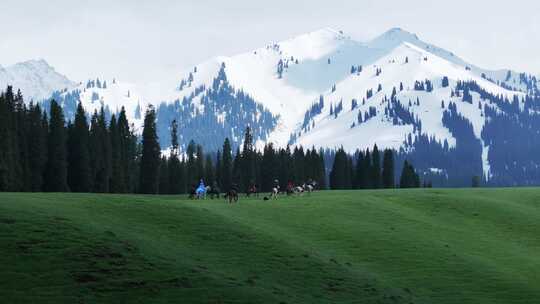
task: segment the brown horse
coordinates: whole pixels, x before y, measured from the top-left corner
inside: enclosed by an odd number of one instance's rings
[[[225,198],[228,199],[228,200],[231,205],[234,201],[235,204],[238,200],[238,194],[236,190],[232,189],[231,189],[225,194]]]

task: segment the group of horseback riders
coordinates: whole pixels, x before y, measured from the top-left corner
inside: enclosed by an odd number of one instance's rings
[[[310,193],[315,190],[317,183],[311,179],[301,185],[295,185],[292,181],[288,181],[285,191],[281,191],[279,180],[274,180],[274,181],[272,190],[269,197],[265,196],[264,200],[276,199],[279,194],[294,195],[300,195],[304,193]],[[189,197],[192,199],[206,199],[207,195],[212,199],[220,197],[221,193],[220,188],[216,180],[211,186],[205,184],[203,179],[201,179],[198,186],[193,185],[191,189]],[[228,191],[225,191],[224,198],[228,199],[229,203],[237,202],[239,197],[238,195],[240,191],[238,184],[232,183]],[[254,196],[258,197],[259,193],[257,185],[252,181],[245,191],[247,197]]]
[[[274,180],[274,186],[272,190],[271,196],[272,198],[276,198],[278,194],[283,193],[289,195],[300,195],[304,193],[310,193],[314,191],[316,187],[317,183],[313,180],[311,178],[306,182],[301,185],[296,185],[291,181],[288,182],[285,191],[281,191],[280,185],[278,179]]]

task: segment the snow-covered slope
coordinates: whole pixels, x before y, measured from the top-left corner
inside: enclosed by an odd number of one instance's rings
[[[450,52],[422,41],[414,34],[395,28],[367,43],[354,41],[341,32],[330,29],[323,29],[236,56],[216,58],[198,67],[199,74],[194,77],[197,84],[210,83],[212,75],[217,72],[219,64],[223,61],[228,79],[232,86],[242,89],[280,118],[278,124],[268,139],[281,146],[291,143],[309,146],[336,148],[343,145],[349,152],[370,147],[377,143],[379,147],[400,148],[409,134],[421,133],[446,143],[451,147],[455,146],[457,140],[441,121],[446,108],[443,104],[455,103],[458,113],[471,122],[475,136],[480,140],[483,148],[482,157],[484,173],[488,176],[490,169],[488,158],[489,146],[482,141],[481,133],[486,120],[483,111],[484,107],[492,102],[481,99],[479,93],[472,93],[472,101],[464,103],[459,93],[454,96],[453,91],[459,81],[473,81],[486,91],[497,96],[505,96],[511,100],[514,96],[523,96],[528,87],[519,80],[519,74],[508,70],[492,71],[480,68],[466,62]],[[385,112],[394,89],[396,89],[396,98],[421,123],[422,129],[418,131],[412,124],[396,123]],[[325,104],[320,114],[310,116],[308,127],[304,118],[311,106],[319,101],[321,97]],[[428,91],[415,89],[415,81],[430,81],[434,88]],[[341,103],[343,110],[337,115],[329,113]],[[371,110],[374,117],[365,121],[365,114]],[[443,87],[442,78],[448,78],[448,84]],[[367,90],[373,90],[373,96],[367,98]],[[358,118],[360,112],[362,123]]]
[[[269,139],[279,145],[287,144],[292,133],[298,132],[306,110],[323,95],[325,100],[336,103],[343,99],[345,109],[350,111],[352,99],[362,100],[368,89],[376,90],[380,83],[383,89],[358,109],[378,105],[382,110],[381,98],[385,95],[390,96],[393,88],[403,83],[405,90],[399,94],[400,99],[416,99],[419,94],[412,89],[416,80],[431,80],[436,86],[435,92],[422,97],[423,103],[414,111],[424,123],[424,129],[442,139],[454,141],[440,121],[442,113],[441,100],[450,101],[450,88],[458,80],[473,80],[493,94],[512,95],[516,94],[484,78],[495,80],[502,78],[506,71],[491,72],[467,63],[452,53],[422,41],[415,35],[396,28],[367,43],[354,41],[341,32],[330,29],[323,29],[249,52],[230,57],[218,57],[198,67],[198,74],[194,78],[196,84],[209,84],[219,68],[221,62],[225,63],[227,76],[232,86],[242,89],[274,113],[280,116],[279,124]],[[376,142],[393,147],[399,146],[408,131],[408,127],[385,127],[384,121],[377,123],[373,122],[359,128],[350,128],[356,114],[344,110],[343,117],[329,121],[321,115],[315,119],[317,128],[299,136],[297,143],[308,145],[331,146],[345,145],[350,150],[371,145]],[[475,122],[478,135],[481,129],[481,111],[467,111],[468,118]],[[443,76],[450,78],[451,84],[449,88],[438,89]],[[351,66],[363,66],[362,73],[351,73]],[[370,125],[380,131],[375,133],[365,129]],[[380,75],[376,76],[377,69],[381,70]],[[409,56],[409,64],[404,63]],[[335,92],[330,91],[335,84]],[[328,114],[329,106],[324,111]]]
[[[39,101],[50,96],[52,92],[59,90],[72,88],[76,84],[64,76],[57,72],[44,60],[32,60],[19,63],[4,68],[0,66],[0,88],[5,89],[9,84],[17,89],[20,89],[26,100],[30,100]]]
[[[403,148],[408,139],[424,135],[450,148],[457,145],[456,131],[443,122],[443,116],[448,114],[450,103],[454,112],[470,123],[475,138],[480,142],[482,165],[485,176],[490,176],[490,144],[484,141],[482,133],[487,121],[486,108],[502,111],[501,106],[488,98],[481,98],[479,90],[508,100],[538,93],[538,81],[536,77],[507,70],[491,71],[466,62],[453,53],[423,41],[416,35],[398,28],[392,29],[370,41],[364,42],[354,40],[342,32],[326,28],[230,57],[216,57],[178,74],[158,80],[152,84],[138,86],[120,81],[107,80],[107,85],[98,85],[96,80],[81,83],[73,89],[64,91],[57,98],[64,99],[64,107],[81,101],[90,112],[105,106],[111,114],[125,107],[129,118],[139,128],[143,122],[141,116],[150,103],[158,109],[158,126],[163,146],[168,145],[167,128],[173,118],[182,122],[181,139],[185,143],[192,139],[216,147],[227,135],[236,145],[241,141],[244,124],[250,124],[257,132],[258,145],[269,141],[279,146],[290,144],[328,148],[343,147],[350,152],[371,147],[375,144],[382,148]],[[189,128],[227,129],[208,137]],[[456,87],[463,82],[473,83],[479,87],[477,91]],[[70,86],[69,81],[62,82],[53,77],[56,87]],[[6,72],[0,69],[0,85],[2,80]],[[43,66],[35,63],[29,66]]]
[[[443,113],[446,109],[443,104],[456,103],[458,112],[472,123],[475,136],[480,139],[485,120],[482,109],[488,101],[480,99],[479,95],[473,93],[473,103],[461,102],[461,97],[452,96],[452,90],[458,81],[473,81],[492,94],[508,96],[523,95],[519,92],[510,91],[484,79],[473,71],[468,69],[457,61],[450,61],[443,57],[439,56],[440,52],[432,52],[406,41],[397,45],[387,54],[363,69],[361,73],[352,74],[336,84],[335,91],[324,95],[324,100],[332,105],[324,108],[322,113],[313,118],[310,127],[299,130],[296,142],[305,146],[334,147],[344,146],[346,150],[352,152],[357,149],[365,149],[377,144],[383,147],[398,149],[402,146],[408,134],[414,133],[412,124],[395,125],[392,118],[385,111],[389,104],[389,99],[395,90],[396,97],[421,123],[423,133],[442,142],[446,141],[450,147],[455,146],[455,139],[442,122]],[[429,80],[433,85],[433,91],[415,90],[415,82]],[[487,160],[487,146],[484,146],[484,171],[489,173],[489,164]],[[366,121],[365,114],[371,108],[376,110],[376,115]],[[330,113],[341,102],[344,109],[334,116]],[[443,77],[449,78],[449,85],[445,87],[441,86]],[[373,97],[367,98],[367,90],[373,90]],[[377,45],[381,44],[379,39]],[[352,105],[356,102],[357,106]]]

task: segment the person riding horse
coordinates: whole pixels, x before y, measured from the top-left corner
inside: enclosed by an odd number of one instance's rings
[[[270,197],[276,199],[279,193],[280,189],[279,180],[275,179],[274,182],[272,190]]]
[[[256,185],[253,181],[249,187],[248,187],[246,192],[246,196],[249,197],[253,194],[256,196],[258,196],[258,190]]]
[[[201,179],[198,188],[196,190],[196,195],[197,199],[202,199],[206,198],[206,194],[207,190],[205,185],[203,179]]]
[[[287,185],[287,187],[286,191],[287,195],[291,195],[294,194],[294,185],[292,181],[289,181]]]

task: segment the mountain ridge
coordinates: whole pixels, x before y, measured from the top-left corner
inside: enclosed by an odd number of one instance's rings
[[[178,74],[175,78],[158,81],[152,85],[136,85],[114,79],[94,79],[80,83],[73,88],[57,90],[52,97],[60,101],[69,117],[73,115],[77,103],[82,102],[90,114],[104,107],[109,116],[125,108],[129,120],[140,133],[144,111],[150,104],[156,108],[158,133],[163,149],[170,144],[169,126],[172,120],[180,122],[180,141],[183,149],[193,139],[211,151],[218,150],[225,137],[230,138],[234,148],[241,144],[244,129],[248,124],[253,129],[257,147],[272,142],[275,146],[297,145],[327,149],[345,148],[349,153],[370,148],[376,144],[381,148],[391,148],[399,152],[401,156],[425,162],[415,167],[426,172],[436,172],[447,176],[460,173],[451,171],[460,155],[472,155],[466,159],[472,169],[467,175],[482,175],[486,180],[497,177],[500,161],[503,138],[498,138],[497,128],[513,129],[516,133],[540,129],[535,112],[540,111],[538,80],[535,76],[508,70],[487,70],[466,62],[452,52],[423,41],[415,34],[396,27],[366,42],[358,41],[338,30],[324,28],[232,56],[217,56]],[[439,166],[435,160],[420,160],[420,152],[429,148],[441,151],[437,157],[450,159],[447,164]],[[522,129],[522,121],[508,121],[508,117],[534,122],[528,130]]]

